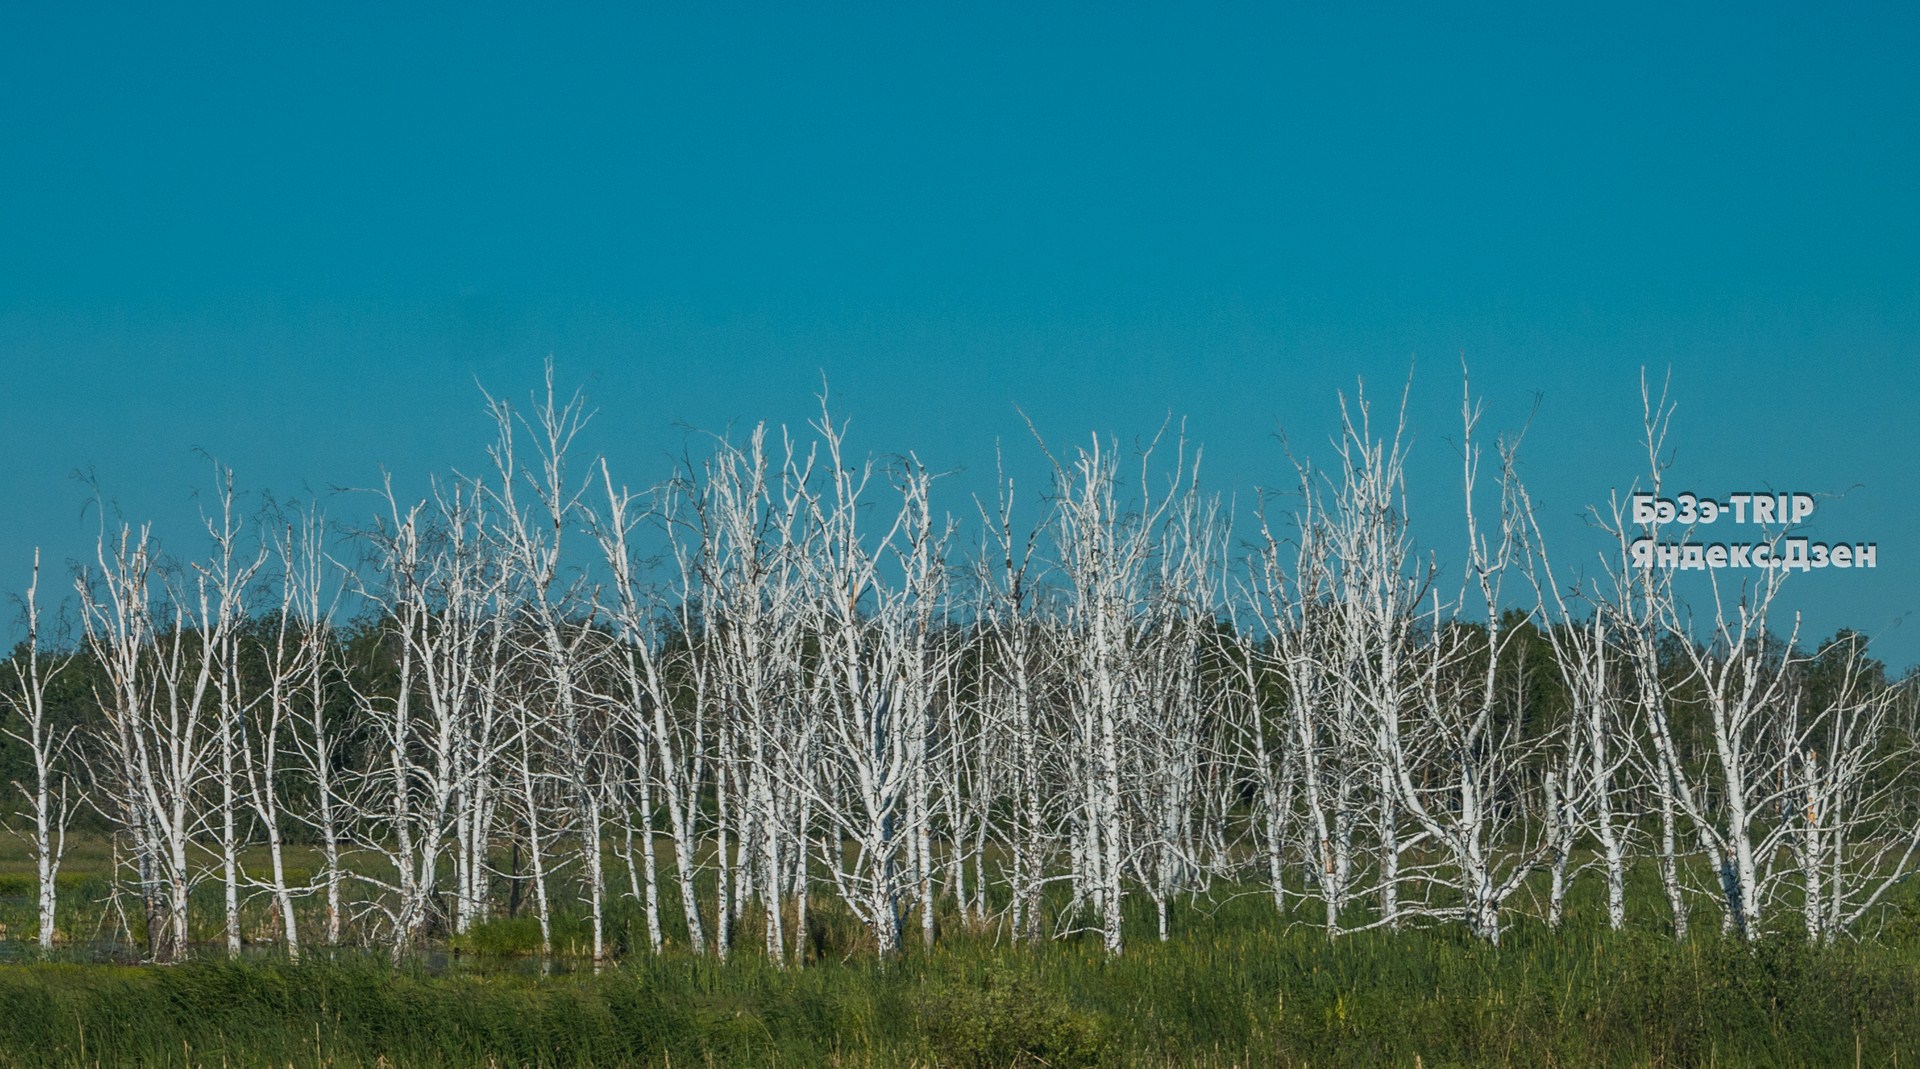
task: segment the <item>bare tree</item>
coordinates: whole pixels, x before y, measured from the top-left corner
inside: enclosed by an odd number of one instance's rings
[[[1550,917],[1557,923],[1564,895],[1565,872],[1574,839],[1583,830],[1590,830],[1598,844],[1605,885],[1609,928],[1624,928],[1627,849],[1633,813],[1621,804],[1622,778],[1636,742],[1621,692],[1619,654],[1604,604],[1596,592],[1584,619],[1576,617],[1569,600],[1581,594],[1557,581],[1530,499],[1518,488],[1529,533],[1524,564],[1534,590],[1541,631],[1552,649],[1554,666],[1571,703],[1564,757],[1543,781],[1552,789],[1547,806],[1554,852],[1554,888],[1550,898]]]
[[[1141,450],[1139,501],[1130,507],[1118,486],[1117,447],[1094,436],[1090,448],[1079,448],[1067,462],[1055,459],[1052,541],[1065,596],[1063,630],[1071,679],[1067,697],[1073,713],[1074,868],[1077,900],[1087,900],[1099,914],[1104,947],[1113,956],[1123,952],[1123,876],[1135,843],[1128,833],[1123,793],[1127,754],[1149,723],[1141,655],[1149,634],[1145,608],[1163,520],[1193,485],[1182,439],[1165,490],[1155,489],[1151,464],[1158,439]]]
[[[213,547],[211,560],[193,565],[198,577],[198,616],[203,672],[210,672],[213,686],[214,728],[219,740],[217,831],[221,863],[226,946],[229,956],[239,955],[242,946],[239,853],[242,847],[240,823],[246,792],[242,774],[251,764],[244,726],[251,703],[242,674],[242,629],[248,615],[247,600],[254,578],[267,559],[267,548],[242,545],[249,532],[236,510],[237,500],[232,469],[216,464],[215,473],[218,486],[218,515],[202,517]]]
[[[1920,839],[1920,823],[1912,819],[1913,790],[1907,776],[1915,755],[1914,723],[1896,719],[1897,694],[1881,677],[1882,667],[1866,655],[1864,638],[1856,633],[1842,632],[1816,652],[1800,675],[1789,683],[1784,731],[1792,741],[1780,810],[1799,884],[1799,896],[1807,938],[1827,944],[1851,930],[1899,882],[1911,874]]]
[[[1269,876],[1277,906],[1284,907],[1281,827],[1292,801],[1280,787],[1297,771],[1306,836],[1304,861],[1324,910],[1324,926],[1329,935],[1339,933],[1354,881],[1354,841],[1367,747],[1353,705],[1342,701],[1332,643],[1339,632],[1333,531],[1320,506],[1320,484],[1310,463],[1297,461],[1299,508],[1290,549],[1264,511],[1249,590],[1267,637],[1267,653],[1283,707],[1271,715],[1273,728],[1256,736],[1255,747],[1269,817]],[[1280,750],[1278,770],[1268,748]]]
[[[360,714],[376,726],[386,750],[385,767],[363,769],[353,810],[382,817],[361,823],[356,842],[384,858],[394,874],[391,881],[355,873],[389,896],[373,905],[388,916],[392,955],[402,957],[431,917],[443,847],[472,796],[469,787],[512,740],[501,737],[488,752],[469,745],[473,717],[485,702],[502,700],[488,688],[497,675],[492,659],[503,654],[505,643],[492,641],[500,621],[506,574],[486,537],[485,492],[470,482],[459,481],[435,489],[431,527],[427,501],[402,508],[388,485],[388,525],[373,532],[375,585],[366,593],[387,614],[396,670],[390,694],[357,693]]]
[[[344,918],[343,885],[345,870],[339,849],[345,832],[336,764],[340,759],[339,731],[330,712],[339,668],[334,659],[334,616],[343,588],[341,569],[325,553],[326,524],[317,509],[309,509],[288,525],[279,547],[283,600],[275,634],[273,686],[295,720],[286,724],[293,752],[312,789],[314,805],[310,811],[296,810],[290,814],[317,833],[323,860],[325,945],[334,946],[341,941]]]
[[[668,649],[654,631],[657,617],[678,614],[679,634],[689,641],[695,630],[696,580],[690,558],[676,549],[678,604],[658,605],[652,592],[642,587],[636,568],[632,534],[646,518],[634,493],[617,486],[603,461],[601,475],[607,498],[606,512],[589,520],[610,572],[616,601],[611,615],[622,643],[612,663],[624,690],[618,709],[628,718],[628,730],[643,750],[636,773],[642,815],[647,829],[644,857],[646,909],[650,939],[656,950],[661,946],[652,837],[651,789],[657,781],[667,810],[668,831],[673,843],[676,879],[691,948],[698,954],[706,951],[706,937],[695,888],[698,859],[698,789],[704,757],[697,700],[691,717],[674,717]],[[659,515],[671,518],[675,491],[669,487]]]
[[[930,473],[908,458],[899,475],[900,510],[871,544],[860,526],[867,489],[877,475],[876,461],[851,462],[844,452],[844,429],[825,414],[816,426],[823,451],[825,489],[805,492],[812,541],[806,561],[813,632],[819,635],[824,704],[819,739],[824,751],[820,770],[828,781],[810,790],[821,806],[821,815],[858,849],[851,866],[835,864],[831,871],[840,894],[866,925],[883,957],[899,947],[903,918],[900,895],[911,887],[922,895],[923,925],[932,930],[925,853],[927,731],[939,679],[946,668],[930,645],[931,614],[941,595],[944,533],[937,534],[930,511]],[[882,584],[879,574],[882,558],[892,552],[903,575],[899,585]]]
[[[592,620],[598,609],[579,586],[561,588],[565,535],[574,520],[587,484],[572,485],[567,467],[568,454],[589,417],[578,392],[563,403],[555,394],[553,366],[548,362],[545,390],[525,424],[533,441],[532,465],[523,470],[516,455],[515,428],[523,419],[501,401],[492,404],[498,438],[491,452],[499,482],[491,488],[493,532],[503,571],[518,582],[513,602],[532,634],[529,655],[552,710],[552,740],[558,747],[556,768],[564,779],[581,856],[589,915],[591,955],[596,962],[605,956],[605,880],[604,833],[616,763],[608,745],[610,722],[588,691],[597,634]],[[521,482],[536,502],[523,508],[518,493]],[[468,779],[473,791],[485,786],[478,768]]]
[[[1374,436],[1370,404],[1362,393],[1351,405],[1342,399],[1342,434],[1337,444],[1340,465],[1331,503],[1320,510],[1326,518],[1329,560],[1334,564],[1331,588],[1330,636],[1320,650],[1326,659],[1336,736],[1347,740],[1355,761],[1338,785],[1340,810],[1345,820],[1369,822],[1375,841],[1374,887],[1379,899],[1375,924],[1398,927],[1401,921],[1402,857],[1418,840],[1402,833],[1404,793],[1400,785],[1399,722],[1403,710],[1418,702],[1415,623],[1437,575],[1437,564],[1417,560],[1405,508],[1406,394],[1391,438]],[[1341,829],[1336,850],[1348,852],[1353,823]]]
[[[303,550],[297,541],[295,525],[288,524],[272,546],[280,569],[280,604],[271,619],[272,632],[262,651],[265,668],[265,692],[247,705],[248,716],[237,726],[239,754],[245,778],[246,798],[266,834],[271,874],[266,886],[280,915],[283,941],[290,959],[299,960],[300,945],[291,889],[288,884],[281,824],[285,808],[282,796],[283,758],[293,752],[293,736],[299,723],[297,703],[303,694],[314,637],[302,627],[300,606],[302,587],[297,574]],[[330,799],[320,802],[330,813]]]
[[[1399,698],[1369,702],[1383,741],[1382,759],[1394,775],[1398,801],[1429,839],[1444,847],[1461,896],[1461,912],[1474,936],[1498,944],[1503,903],[1524,883],[1540,853],[1525,813],[1511,800],[1522,793],[1540,743],[1526,736],[1523,703],[1503,702],[1499,668],[1510,642],[1502,611],[1501,579],[1517,553],[1524,532],[1514,467],[1515,439],[1499,442],[1501,506],[1496,532],[1490,536],[1478,524],[1475,495],[1481,451],[1474,434],[1482,412],[1469,395],[1463,398],[1462,458],[1468,561],[1458,608],[1474,610],[1477,621],[1444,620],[1437,595],[1419,670],[1420,717],[1405,719]]]
[[[206,735],[220,731],[220,722],[209,723],[210,696],[229,639],[242,614],[243,566],[236,564],[233,524],[214,525],[216,556],[211,568],[197,569],[191,584],[182,576],[162,577],[165,601],[156,603],[156,559],[145,527],[137,536],[124,524],[114,541],[103,530],[95,553],[99,571],[76,579],[88,643],[102,667],[107,693],[99,696],[105,719],[100,741],[121,775],[110,796],[110,815],[130,833],[145,906],[149,957],[177,961],[188,950],[188,894],[202,876],[191,863],[194,840],[207,817],[201,796],[215,755],[232,757],[228,747],[206,745]],[[223,496],[223,514],[231,516],[231,483]],[[231,842],[231,832],[223,826],[223,842]]]
[[[1049,744],[1063,737],[1042,694],[1057,647],[1042,624],[1034,552],[1043,524],[1016,533],[1014,522],[1016,503],[1013,485],[1002,470],[993,507],[978,505],[987,533],[977,567],[976,587],[981,601],[975,613],[981,676],[977,693],[983,786],[999,782],[1010,801],[1010,814],[1000,835],[1010,859],[1004,876],[1010,891],[1009,918],[1014,937],[1036,941],[1042,933],[1041,901],[1048,863],[1056,853],[1058,816],[1047,780],[1048,765],[1060,763]]]
[[[0,709],[9,715],[0,731],[24,746],[34,771],[31,783],[13,782],[27,806],[33,829],[28,838],[36,865],[38,944],[44,949],[51,949],[56,931],[57,879],[66,846],[66,833],[73,815],[77,785],[71,768],[77,725],[60,723],[50,715],[47,699],[50,685],[73,664],[72,656],[51,651],[43,645],[43,623],[38,598],[40,559],[36,548],[30,581],[20,601],[27,634],[6,663],[11,680],[0,692]]]

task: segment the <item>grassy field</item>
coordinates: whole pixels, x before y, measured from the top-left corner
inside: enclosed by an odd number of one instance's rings
[[[1911,952],[1858,944],[1823,950],[1781,940],[1747,948],[1707,937],[1682,946],[1646,933],[1546,932],[1522,925],[1497,952],[1448,930],[1348,936],[1332,943],[1304,927],[1285,931],[1255,906],[1234,905],[1169,944],[1138,944],[1114,962],[1084,942],[1013,948],[960,938],[885,966],[863,958],[782,972],[748,955],[725,965],[675,954],[636,958],[611,969],[542,976],[507,970],[393,970],[367,958],[304,964],[202,961],[169,968],[42,963],[0,966],[0,1066],[547,1066],[698,1065],[1005,1066],[1890,1065],[1920,1053],[1920,964]]]
[[[0,1067],[807,1066],[1497,1066],[1703,1066],[1920,1065],[1920,929],[1910,908],[1875,940],[1821,949],[1786,937],[1748,946],[1721,939],[1713,915],[1703,911],[1689,943],[1668,939],[1652,887],[1636,886],[1630,930],[1607,932],[1592,880],[1577,884],[1567,927],[1557,933],[1520,919],[1497,950],[1474,942],[1456,926],[1327,938],[1301,918],[1279,918],[1263,893],[1179,904],[1171,942],[1152,942],[1150,902],[1133,899],[1133,941],[1119,960],[1107,960],[1093,937],[1017,947],[949,923],[933,951],[912,950],[884,966],[860,950],[857,923],[821,902],[822,952],[804,969],[777,970],[760,956],[750,921],[732,962],[636,952],[597,972],[576,960],[545,964],[511,954],[529,944],[531,919],[497,920],[445,951],[394,970],[375,953],[345,952],[294,967],[266,948],[236,963],[213,955],[173,968],[80,963],[78,948],[0,966]],[[105,892],[107,854],[87,845],[70,875],[75,891]],[[636,917],[624,909],[613,918],[619,942],[638,946]],[[101,905],[76,892],[75,924]],[[0,879],[18,880],[18,865],[4,860]],[[202,909],[195,926],[217,925],[217,915]]]

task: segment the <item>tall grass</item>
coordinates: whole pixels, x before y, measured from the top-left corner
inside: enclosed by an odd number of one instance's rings
[[[1450,928],[1352,934],[1338,939],[1276,919],[1269,902],[1252,895],[1182,912],[1179,935],[1165,944],[1141,941],[1110,961],[1091,938],[1015,947],[952,931],[931,951],[913,950],[886,964],[862,954],[828,955],[805,968],[781,970],[748,952],[725,964],[678,953],[634,955],[616,967],[540,976],[534,969],[389,967],[361,956],[306,963],[201,961],[166,969],[48,963],[0,966],[0,1066],[303,1066],[1039,1066],[1856,1065],[1920,1060],[1920,954],[1906,941],[1821,948],[1783,938],[1748,946],[1706,935],[1680,945],[1648,929],[1608,933],[1587,910],[1560,932],[1524,921],[1495,949]]]
[[[554,916],[555,959],[537,958],[538,924],[525,912],[437,938],[432,953],[394,970],[376,952],[308,950],[311,961],[296,967],[278,959],[264,898],[248,905],[264,956],[233,962],[208,957],[174,968],[83,964],[85,936],[112,926],[109,855],[95,851],[62,875],[62,934],[76,943],[47,959],[0,966],[0,1067],[202,1067],[617,1066],[1233,1066],[1791,1066],[1920,1063],[1920,897],[1902,887],[1890,922],[1871,941],[1816,948],[1788,936],[1749,946],[1716,937],[1714,904],[1700,898],[1691,941],[1674,944],[1653,872],[1634,870],[1627,932],[1607,932],[1597,880],[1575,882],[1564,928],[1516,919],[1498,949],[1475,941],[1457,925],[1324,936],[1310,902],[1279,916],[1264,889],[1221,887],[1212,897],[1174,899],[1170,942],[1153,942],[1152,904],[1140,895],[1127,901],[1132,940],[1124,957],[1108,960],[1093,933],[1016,946],[943,913],[936,947],[877,962],[864,926],[831,896],[815,898],[800,945],[805,967],[781,970],[763,958],[756,908],[746,910],[730,963],[686,955],[674,888],[663,888],[669,952],[652,955],[637,905],[617,899],[606,920],[616,964],[597,971],[581,958],[588,936],[577,906]],[[0,863],[0,922],[29,930],[31,878]],[[197,938],[218,937],[218,887],[204,885],[194,903]],[[1066,909],[1066,888],[1055,887],[1052,913]],[[318,901],[301,902],[307,924]]]

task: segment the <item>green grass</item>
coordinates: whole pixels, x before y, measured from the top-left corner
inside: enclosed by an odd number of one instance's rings
[[[816,1066],[1315,1066],[1854,1065],[1881,1065],[1920,1058],[1920,956],[1907,946],[1855,944],[1823,949],[1784,939],[1746,947],[1711,936],[1677,944],[1651,931],[1605,932],[1589,923],[1556,933],[1522,922],[1496,950],[1451,929],[1356,934],[1331,942],[1313,929],[1283,926],[1255,895],[1183,917],[1185,931],[1167,944],[1139,941],[1112,961],[1089,939],[1015,948],[958,935],[884,965],[862,955],[782,972],[749,952],[726,964],[681,954],[641,955],[599,973],[583,969],[545,977],[530,970],[389,968],[367,957],[312,963],[199,961],[167,969],[49,963],[0,967],[0,1066]]]
[[[651,955],[637,905],[611,902],[606,927],[619,963],[596,972],[576,956],[587,940],[574,889],[556,886],[556,961],[537,960],[538,926],[529,913],[490,920],[397,970],[376,953],[347,951],[296,966],[267,955],[228,963],[214,947],[175,968],[80,963],[80,950],[58,950],[50,960],[0,965],[0,1067],[185,1067],[746,1066],[998,1067],[1003,1066],[1819,1066],[1920,1064],[1920,899],[1903,887],[1891,921],[1872,939],[1821,949],[1786,936],[1747,946],[1720,938],[1714,903],[1697,899],[1691,940],[1674,944],[1653,871],[1634,870],[1627,931],[1606,932],[1597,878],[1574,883],[1563,930],[1516,918],[1498,949],[1474,941],[1457,925],[1324,937],[1310,902],[1282,918],[1262,889],[1173,902],[1171,941],[1154,941],[1151,901],[1130,896],[1128,951],[1109,961],[1092,933],[1019,947],[941,915],[937,946],[923,951],[913,922],[906,952],[888,964],[872,958],[863,926],[828,895],[813,900],[804,968],[778,970],[762,956],[759,915],[749,908],[727,964],[685,954],[672,887],[662,888],[670,951]],[[62,877],[62,924],[82,931],[104,919],[110,854],[84,843]],[[212,940],[220,928],[217,884],[194,900],[195,931]],[[31,879],[0,853],[0,896],[31,893]],[[15,924],[32,909],[16,895],[0,905]],[[266,920],[264,898],[248,914]]]

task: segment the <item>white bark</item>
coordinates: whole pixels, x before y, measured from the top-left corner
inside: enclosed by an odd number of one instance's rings
[[[66,847],[66,834],[73,812],[75,783],[71,766],[76,727],[56,723],[50,716],[47,700],[49,687],[72,663],[71,657],[51,652],[43,646],[43,622],[38,598],[40,559],[36,548],[30,581],[21,599],[26,636],[6,663],[11,682],[0,693],[0,709],[8,718],[0,723],[0,731],[24,746],[34,769],[31,783],[13,782],[26,804],[33,828],[28,838],[35,862],[37,897],[37,943],[43,950],[52,948],[57,930],[57,878]]]

